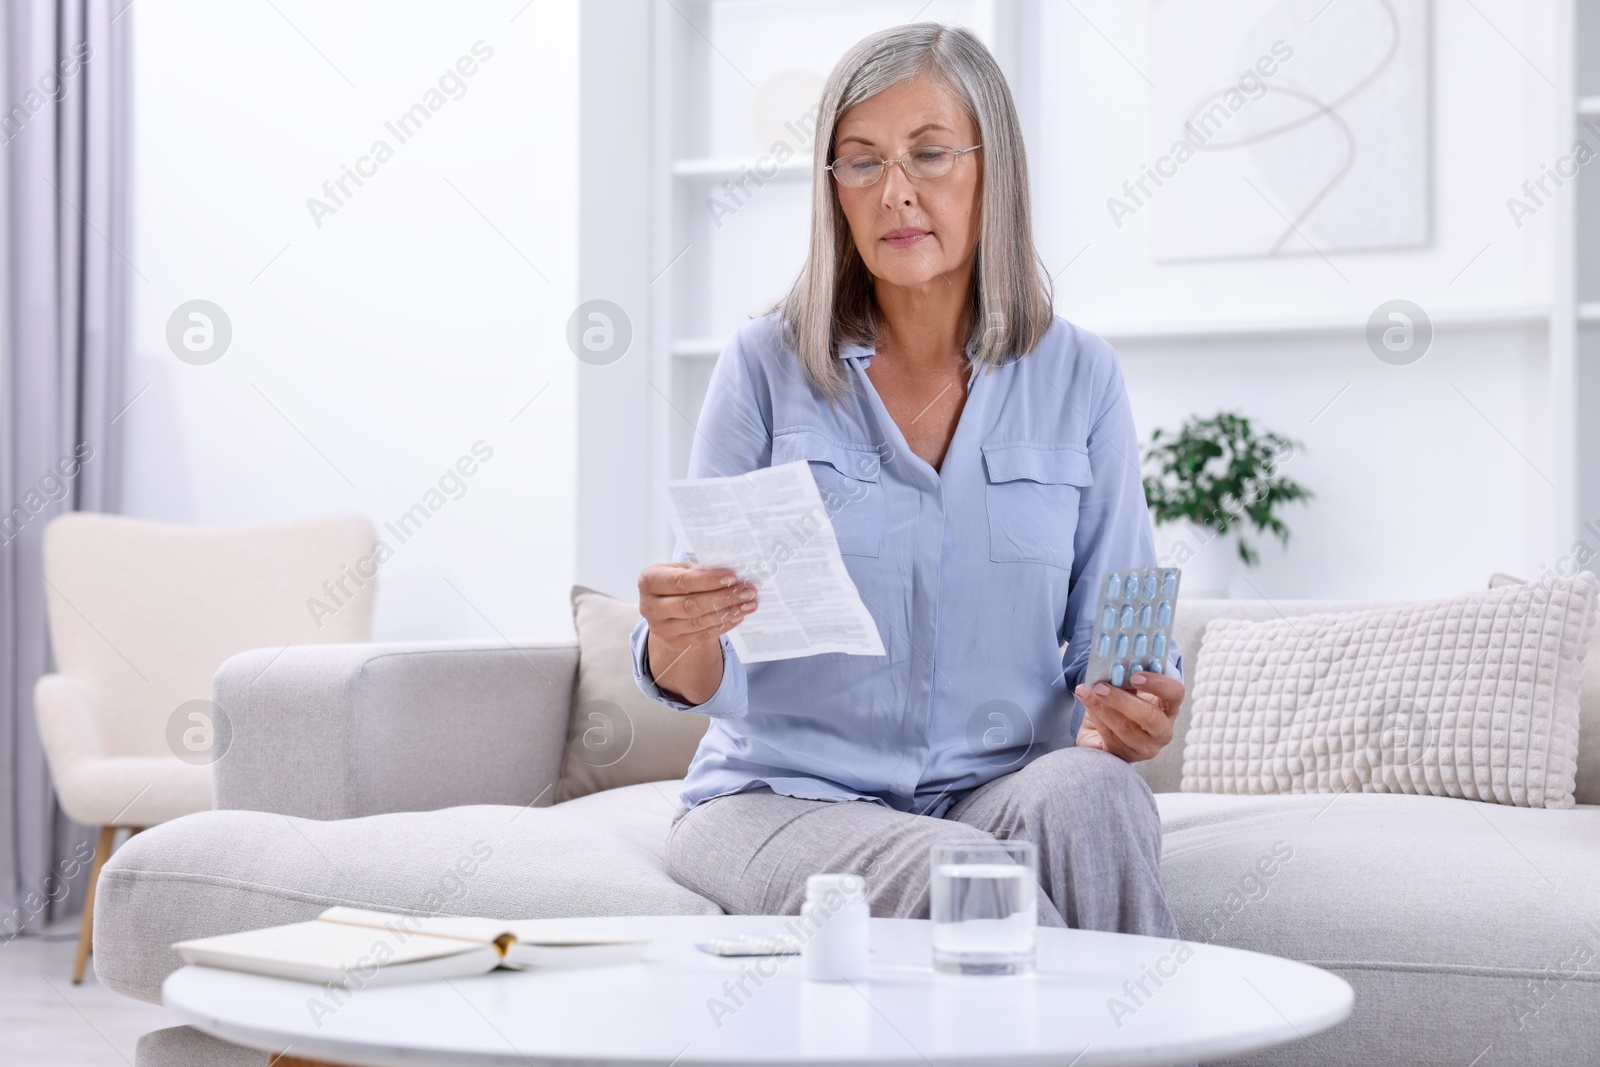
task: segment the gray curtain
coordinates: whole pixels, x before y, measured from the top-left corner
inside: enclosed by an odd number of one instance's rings
[[[0,940],[81,907],[83,874],[64,885],[61,873],[79,866],[65,862],[89,832],[68,822],[58,809],[37,732],[32,687],[50,668],[40,541],[48,519],[67,510],[116,511],[119,485],[117,423],[124,401],[126,235],[129,0],[0,0],[4,5],[0,109],[0,244],[0,584]]]

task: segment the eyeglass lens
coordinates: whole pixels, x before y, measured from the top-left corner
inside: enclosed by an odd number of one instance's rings
[[[872,184],[879,180],[886,164],[902,162],[868,155],[853,155],[836,159],[832,171],[843,183],[856,186]],[[955,150],[940,146],[928,146],[914,150],[903,157],[906,168],[914,178],[938,178],[949,172],[954,164]]]

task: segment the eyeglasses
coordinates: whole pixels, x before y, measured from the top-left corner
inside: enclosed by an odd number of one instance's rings
[[[947,175],[953,167],[956,157],[984,147],[980,144],[959,150],[941,146],[926,146],[917,148],[896,159],[887,159],[865,154],[839,157],[825,167],[841,185],[854,188],[868,187],[878,182],[884,173],[886,164],[897,163],[901,165],[909,177],[916,179],[935,179]]]

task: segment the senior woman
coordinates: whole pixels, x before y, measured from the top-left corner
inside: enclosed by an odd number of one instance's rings
[[[1025,154],[1011,94],[990,52],[967,30],[923,22],[879,32],[856,44],[830,74],[819,108],[809,260],[784,300],[740,329],[713,369],[689,463],[690,477],[728,476],[804,458],[817,482],[850,575],[879,628],[884,657],[830,654],[744,665],[726,635],[759,605],[758,591],[725,568],[691,566],[684,556],[645,568],[639,580],[641,618],[631,636],[638,685],[664,705],[709,716],[668,842],[673,877],[735,914],[796,914],[811,873],[862,872],[874,916],[927,917],[930,844],[942,840],[1026,838],[1039,847],[1041,924],[1176,937],[1160,879],[1160,820],[1151,791],[1129,763],[1154,757],[1169,740],[1183,692],[1181,653],[1174,646],[1163,673],[1133,674],[1134,691],[1082,683],[1101,575],[1156,562],[1129,402],[1115,354],[1103,340],[1053,315],[1049,280],[1032,246]]]

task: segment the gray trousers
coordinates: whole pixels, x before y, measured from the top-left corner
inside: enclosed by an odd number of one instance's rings
[[[858,873],[865,877],[872,916],[927,918],[930,910],[929,849],[936,842],[1020,837],[1038,846],[1040,887],[1039,924],[1177,938],[1178,928],[1167,904],[1160,874],[1161,831],[1158,810],[1149,786],[1126,761],[1098,749],[1058,749],[975,790],[940,818],[897,812],[871,801],[820,801],[794,798],[760,790],[714,798],[678,813],[667,844],[667,864],[675,880],[717,903],[729,914],[798,915],[808,876],[815,873]]]

